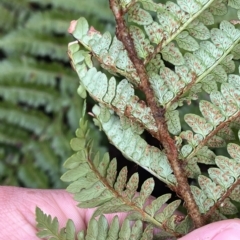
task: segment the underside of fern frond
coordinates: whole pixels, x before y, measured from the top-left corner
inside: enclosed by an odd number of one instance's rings
[[[98,153],[94,157],[92,153],[92,140],[88,138],[88,126],[84,119],[80,119],[80,128],[76,132],[77,138],[71,140],[71,145],[73,150],[78,151],[65,162],[64,167],[70,169],[60,178],[64,181],[73,182],[68,186],[67,190],[74,194],[74,198],[79,202],[79,208],[89,208],[98,207],[92,218],[94,218],[102,214],[122,212],[128,212],[128,220],[146,222],[148,231],[155,227],[162,229],[162,235],[175,237],[180,236],[187,231],[186,227],[191,225],[188,217],[179,224],[176,218],[184,219],[184,217],[176,215],[175,211],[182,201],[178,200],[172,202],[166,206],[165,203],[171,198],[171,194],[166,194],[154,200],[148,200],[154,188],[154,180],[151,178],[147,179],[142,185],[139,193],[136,193],[138,186],[139,178],[138,173],[133,174],[128,181],[128,174],[126,166],[117,175],[117,163],[116,159],[110,160],[109,155],[105,154],[101,160]],[[162,172],[163,181],[167,182],[172,178],[168,176],[172,171],[169,166],[169,172]],[[158,167],[159,163],[155,162],[156,171],[160,176],[162,169],[164,170],[164,162],[161,164],[163,169]],[[158,154],[151,163],[160,159],[162,159]],[[151,162],[146,156],[140,159]],[[114,117],[111,123],[117,124]],[[149,155],[154,157],[156,150]],[[130,146],[133,150],[135,149]]]
[[[69,44],[69,54],[72,65],[80,78],[79,95],[85,99],[88,93],[97,103],[91,113],[97,126],[104,131],[110,142],[118,148],[126,158],[138,164],[162,181],[182,199],[189,216],[179,223],[172,215],[180,203],[172,202],[160,214],[159,210],[166,201],[165,196],[160,196],[149,207],[144,204],[151,192],[154,184],[150,178],[143,183],[141,192],[136,196],[138,182],[135,174],[127,181],[126,169],[121,171],[116,181],[115,160],[109,161],[107,155],[100,161],[86,150],[87,144],[79,140],[81,133],[72,143],[79,152],[70,158],[64,166],[69,169],[62,178],[73,182],[68,189],[75,193],[75,197],[80,203],[80,207],[98,207],[93,217],[110,212],[127,211],[130,219],[140,220],[163,230],[175,238],[216,219],[223,219],[230,214],[234,214],[238,211],[233,201],[239,201],[240,165],[240,70],[239,66],[240,52],[240,4],[233,0],[177,0],[176,2],[156,3],[151,0],[109,0],[110,6],[116,21],[116,36],[112,37],[109,32],[102,34],[89,25],[84,17],[72,22],[69,31],[78,40]],[[149,145],[142,136],[143,131],[147,131],[159,141],[160,148]],[[208,169],[208,173],[202,171],[198,164],[216,165]],[[226,153],[222,157],[218,152],[218,148],[226,147],[231,159]],[[144,99],[134,89],[140,89],[144,94]],[[97,60],[100,65],[100,70],[93,66]],[[191,187],[188,178],[193,178]],[[226,19],[219,22],[219,16]],[[171,211],[165,210],[169,207]]]

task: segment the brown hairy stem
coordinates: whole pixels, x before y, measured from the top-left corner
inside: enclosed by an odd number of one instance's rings
[[[158,107],[155,99],[153,90],[150,85],[149,78],[144,65],[143,61],[137,57],[137,53],[135,49],[134,44],[127,27],[124,18],[124,13],[120,6],[118,0],[109,0],[110,7],[115,17],[116,23],[116,36],[123,44],[128,53],[130,59],[134,65],[137,73],[140,79],[139,87],[145,94],[147,103],[151,110],[153,114],[155,120],[158,127],[158,132],[155,137],[160,141],[164,148],[170,164],[177,180],[177,185],[176,190],[177,194],[181,196],[185,202],[188,212],[193,221],[196,228],[200,227],[204,225],[204,221],[192,194],[191,190],[186,177],[180,163],[178,159],[178,153],[176,145],[174,139],[170,135],[168,131],[164,115],[165,111],[163,108]]]

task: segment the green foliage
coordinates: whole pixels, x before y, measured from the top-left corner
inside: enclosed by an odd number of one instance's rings
[[[93,13],[92,9],[93,3],[96,7],[96,2],[92,0],[88,1],[89,6],[83,1],[54,1],[50,0],[38,1],[29,0],[17,1],[7,1],[3,0],[0,4],[0,27],[1,33],[0,44],[1,56],[0,69],[1,73],[0,80],[0,145],[1,157],[0,174],[1,184],[8,185],[18,185],[37,188],[58,188],[66,186],[59,179],[64,170],[62,166],[63,162],[71,153],[69,142],[77,127],[83,102],[78,97],[75,90],[77,86],[76,75],[68,65],[67,44],[72,39],[66,31],[72,18],[77,18],[82,13],[92,19],[92,23],[98,25],[101,30],[106,29],[105,22],[109,21],[112,17],[105,1],[98,1],[97,6],[102,11]],[[107,27],[111,29],[110,22]],[[78,3],[79,8],[75,8]],[[97,135],[93,138],[98,139]]]
[[[90,220],[88,230],[85,235],[83,230],[77,234],[77,239],[75,236],[75,228],[74,223],[69,219],[66,226],[59,231],[59,226],[57,218],[52,219],[51,216],[44,214],[38,207],[36,210],[36,217],[38,224],[37,226],[40,230],[37,235],[38,237],[43,238],[47,238],[52,240],[56,239],[67,240],[72,240],[76,239],[80,240],[101,239],[99,240],[122,239],[129,239],[138,240],[136,239],[147,240],[153,236],[153,228],[147,227],[144,229],[141,221],[136,221],[131,227],[129,219],[125,219],[121,227],[120,225],[118,217],[114,217],[114,218],[110,226],[108,226],[107,220],[102,214],[98,220],[94,219]]]
[[[60,230],[60,233],[58,233],[59,229],[59,224],[57,219],[56,218],[52,219],[51,216],[44,214],[38,207],[36,210],[36,219],[38,223],[37,226],[37,227],[42,230],[36,235],[39,237],[45,238],[47,237],[53,240],[54,239],[62,239],[62,240],[66,239],[70,240],[71,239],[75,239],[74,233],[75,229],[74,223],[70,220],[67,221],[66,227]]]
[[[82,239],[106,239],[109,230],[115,234],[113,239],[131,239],[132,229],[125,221],[120,229],[119,224],[112,222],[118,227],[113,229],[107,225],[105,218],[101,216],[98,221],[94,218],[107,213],[128,212],[127,219],[137,221],[136,239],[145,239],[144,232],[152,232],[153,227],[161,229],[161,233],[154,236],[160,239],[175,239],[207,223],[235,216],[238,212],[240,172],[240,69],[239,65],[240,53],[239,49],[240,39],[240,7],[237,1],[213,0],[177,0],[176,2],[156,3],[150,0],[110,0],[110,5],[116,19],[117,31],[113,38],[109,32],[102,34],[89,25],[86,19],[82,17],[71,23],[69,30],[77,40],[69,44],[68,52],[72,65],[80,79],[78,93],[84,100],[88,93],[96,103],[91,114],[94,122],[106,135],[111,143],[128,159],[135,162],[167,185],[180,198],[164,206],[167,201],[171,199],[171,194],[159,196],[150,203],[146,201],[154,189],[154,182],[151,177],[142,184],[138,194],[139,177],[137,173],[128,176],[126,166],[118,173],[116,159],[111,160],[107,153],[101,159],[94,149],[90,130],[84,117],[80,121],[76,136],[71,142],[72,149],[77,152],[63,164],[69,170],[61,176],[63,181],[71,182],[67,189],[79,203],[80,208],[96,208],[86,234],[80,233]],[[145,130],[159,141],[160,147],[152,146],[142,137]],[[186,208],[187,215],[183,217],[175,212],[181,204]],[[144,98],[135,92],[138,88],[145,94]],[[206,165],[206,173],[199,163]],[[150,234],[146,239],[154,239]],[[224,149],[220,155],[218,149]],[[97,69],[98,63],[102,69]],[[145,228],[141,230],[144,222]]]

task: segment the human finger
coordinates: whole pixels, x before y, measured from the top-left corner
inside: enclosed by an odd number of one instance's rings
[[[63,190],[44,190],[28,189],[13,187],[0,187],[0,225],[1,229],[0,234],[0,239],[29,240],[37,240],[36,233],[35,210],[37,206],[42,209],[45,213],[58,218],[60,227],[65,226],[67,219],[72,219],[77,226],[77,230],[81,230],[86,228],[86,222],[85,218],[86,210],[84,209],[80,209],[76,207],[77,202],[75,202],[70,194]]]
[[[187,235],[179,239],[180,240],[231,240],[239,240],[240,238],[240,220],[238,219],[228,219],[230,220],[225,220],[209,224],[205,226],[195,230]]]

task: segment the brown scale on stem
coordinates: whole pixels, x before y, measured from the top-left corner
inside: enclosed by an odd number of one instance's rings
[[[204,225],[204,221],[202,217],[200,212],[191,192],[188,182],[180,163],[178,159],[178,153],[176,145],[174,139],[170,135],[168,131],[164,115],[164,110],[158,107],[155,99],[153,90],[151,87],[149,80],[143,61],[137,57],[137,53],[135,49],[134,44],[124,20],[124,13],[120,6],[119,2],[116,0],[109,0],[110,7],[115,17],[116,23],[116,36],[123,44],[128,53],[130,59],[134,65],[137,73],[140,79],[139,87],[145,94],[147,103],[151,110],[154,116],[154,118],[158,127],[158,132],[155,136],[161,143],[164,148],[170,164],[173,170],[175,176],[177,180],[176,193],[183,199],[188,210],[188,213],[192,219],[194,224],[196,228],[200,227]]]

